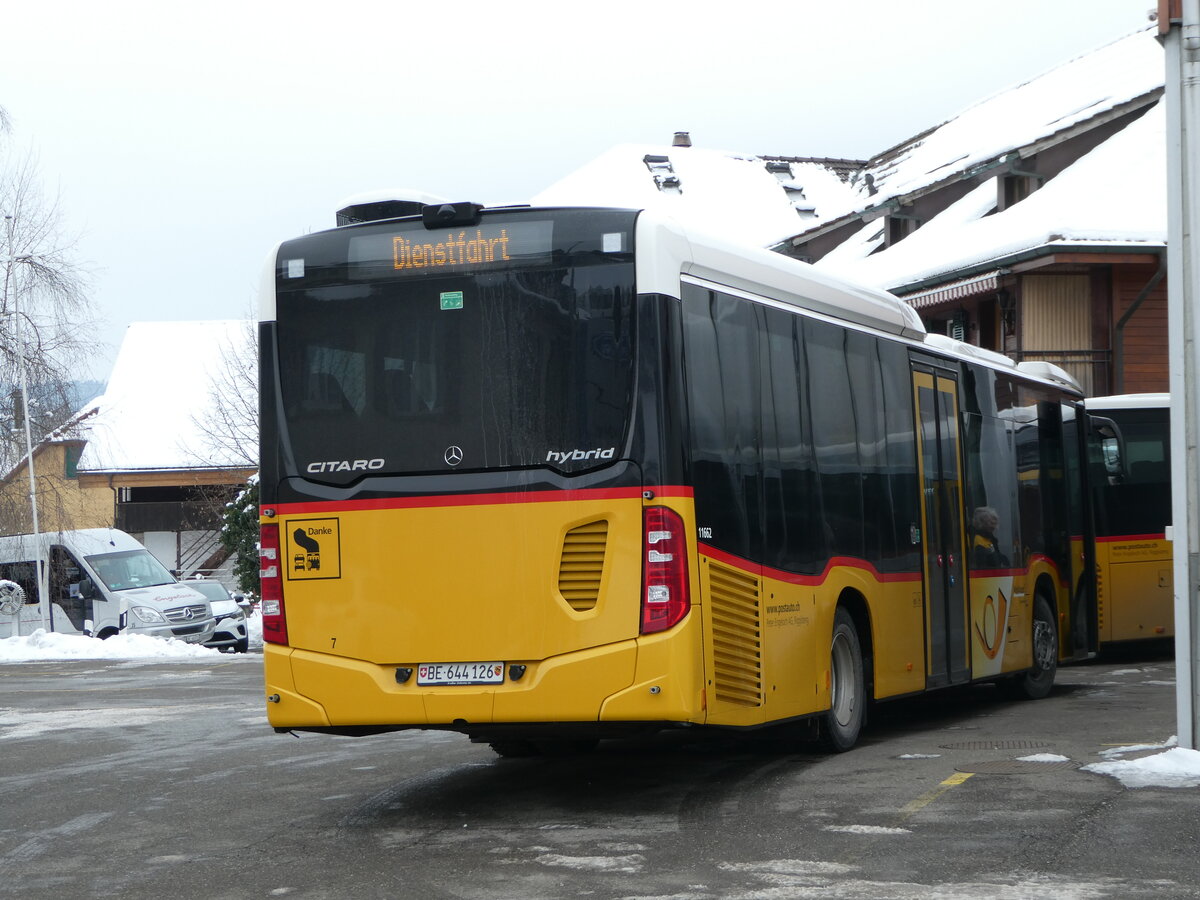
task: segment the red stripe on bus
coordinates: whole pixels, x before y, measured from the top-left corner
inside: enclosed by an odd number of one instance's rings
[[[1099,536],[1096,538],[1097,542],[1102,542],[1106,543],[1115,542],[1145,541],[1158,540],[1165,540],[1165,532],[1160,533],[1133,535]]]
[[[756,564],[708,545],[701,543],[698,548],[700,553],[751,574],[761,573],[763,576],[793,584],[813,586],[822,584],[828,577],[831,570],[836,567],[848,567],[860,569],[866,572],[879,582],[886,583],[921,581],[921,572],[881,573],[867,561],[850,557],[832,557],[820,575],[809,575],[793,573]]]
[[[686,486],[669,485],[646,488],[609,488],[566,490],[551,489],[531,491],[419,496],[339,501],[316,501],[274,504],[264,504],[262,508],[273,508],[278,515],[288,515],[339,512],[496,505],[530,503],[633,499],[643,499],[644,491],[652,491],[654,497],[689,498],[693,497],[693,489]]]

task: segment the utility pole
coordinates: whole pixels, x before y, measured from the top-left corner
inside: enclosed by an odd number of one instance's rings
[[[1165,93],[1167,107],[1168,285],[1172,405],[1171,438],[1173,497],[1173,526],[1178,740],[1181,747],[1196,749],[1198,737],[1197,715],[1200,710],[1197,649],[1198,601],[1200,594],[1200,307],[1200,247],[1195,243],[1200,237],[1200,0],[1158,0],[1159,33],[1166,52]]]

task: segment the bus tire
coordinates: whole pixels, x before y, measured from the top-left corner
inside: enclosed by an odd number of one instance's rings
[[[830,672],[831,707],[823,715],[821,721],[822,743],[831,751],[844,752],[852,748],[856,743],[863,725],[866,705],[866,689],[865,672],[860,641],[852,617],[843,607],[838,607],[835,617],[831,643]]]
[[[1017,676],[1012,684],[1014,695],[1021,699],[1042,699],[1050,694],[1056,674],[1058,657],[1058,637],[1056,620],[1050,603],[1043,594],[1039,593],[1035,600],[1032,630],[1032,645],[1033,667],[1025,673]]]
[[[117,629],[111,628],[106,628],[100,632],[97,636],[100,640],[106,640],[111,637],[115,636],[119,633]]]

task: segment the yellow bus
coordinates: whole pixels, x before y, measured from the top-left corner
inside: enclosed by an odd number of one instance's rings
[[[1166,533],[1172,521],[1170,438],[1170,396],[1164,392],[1087,398],[1088,413],[1114,422],[1117,430],[1119,451],[1104,458],[1099,450],[1093,451],[1092,495],[1095,520],[1096,575],[1100,647],[1135,641],[1168,639],[1174,637],[1173,550]]]
[[[1094,602],[1071,538],[1083,534],[1082,395],[1067,373],[1043,363],[1024,364],[926,332],[914,311],[889,294],[846,284],[781,254],[713,239],[653,210],[491,207],[464,203],[424,206],[417,215],[350,224],[283,243],[271,257],[264,281],[261,329],[262,600],[267,709],[274,728],[356,735],[415,728],[459,731],[505,755],[528,755],[671,726],[753,727],[809,719],[834,751],[856,744],[869,703],[975,681],[997,681],[1026,697],[1046,696],[1060,661],[1084,658],[1095,649]]]

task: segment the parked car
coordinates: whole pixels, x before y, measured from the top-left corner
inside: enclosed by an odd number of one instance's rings
[[[209,599],[216,625],[211,638],[204,642],[203,646],[246,653],[249,647],[246,616],[248,605],[238,600],[241,595],[232,595],[220,582],[204,579],[190,579],[185,583]]]

